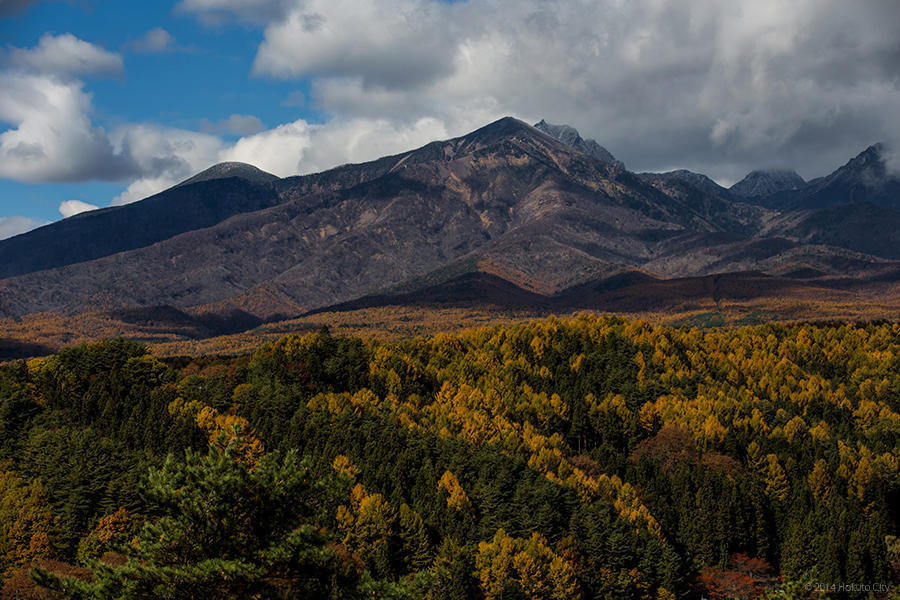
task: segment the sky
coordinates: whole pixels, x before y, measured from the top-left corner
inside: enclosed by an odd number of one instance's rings
[[[343,163],[364,161],[463,134],[503,116],[570,124],[602,144],[633,171],[695,170],[728,186],[755,168],[793,168],[807,179],[827,174],[876,141],[900,148],[900,3],[895,0],[195,0],[129,2],[98,0],[0,0],[0,239],[86,210],[141,200],[225,159],[247,162],[280,176],[317,172]]]

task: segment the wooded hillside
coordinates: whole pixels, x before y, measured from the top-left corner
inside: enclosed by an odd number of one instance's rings
[[[74,598],[299,598],[592,599],[805,597],[807,584],[882,584],[884,598],[900,567],[900,324],[775,324],[726,330],[666,327],[615,318],[584,316],[387,342],[320,333],[285,337],[262,346],[252,356],[155,359],[134,342],[111,340],[0,368],[0,558],[5,598],[42,598],[31,577]]]

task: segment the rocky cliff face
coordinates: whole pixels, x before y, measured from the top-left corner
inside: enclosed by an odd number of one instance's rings
[[[552,125],[541,119],[534,127],[580,152],[582,152],[602,162],[616,166],[624,169],[624,164],[616,159],[609,151],[592,139],[583,140],[577,130],[569,125]]]

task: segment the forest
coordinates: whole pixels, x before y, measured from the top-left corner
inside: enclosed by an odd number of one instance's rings
[[[388,341],[334,335],[328,331],[280,337],[244,355],[155,358],[139,343],[118,339],[68,348],[50,356],[0,366],[0,578],[3,598],[194,599],[363,599],[495,600],[900,598],[900,323],[795,323],[722,328],[672,327],[614,317],[583,315]]]

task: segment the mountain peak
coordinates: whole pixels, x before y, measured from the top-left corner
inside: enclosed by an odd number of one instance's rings
[[[879,142],[871,145],[861,152],[847,163],[844,167],[867,168],[882,168],[884,163],[884,156],[886,149],[885,144]]]
[[[543,119],[534,125],[535,128],[571,146],[575,146],[584,142],[579,133],[575,128],[566,124],[556,125],[549,123]]]
[[[730,191],[745,198],[769,196],[776,193],[800,189],[806,184],[805,180],[793,170],[779,169],[771,169],[767,170],[755,170],[751,172],[743,179],[731,187]]]
[[[476,139],[491,139],[507,137],[520,133],[531,131],[531,127],[524,122],[511,116],[506,116],[490,123],[462,137]]]
[[[868,147],[835,171],[821,180],[822,187],[838,184],[842,186],[859,187],[873,190],[883,188],[888,182],[896,180],[888,171],[885,158],[886,146],[882,143],[875,143]]]
[[[241,162],[230,161],[216,164],[180,183],[175,187],[193,184],[198,182],[230,178],[238,178],[260,184],[271,184],[280,179],[279,177],[264,171],[252,165]]]
[[[624,169],[624,164],[616,159],[611,153],[592,139],[584,140],[579,133],[574,127],[565,124],[559,125],[550,124],[544,119],[535,124],[534,128],[567,145],[604,163],[613,165]]]

